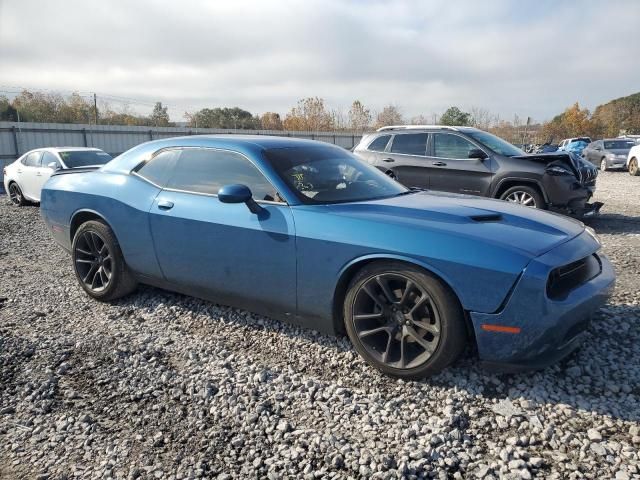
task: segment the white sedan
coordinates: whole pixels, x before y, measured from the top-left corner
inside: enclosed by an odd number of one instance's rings
[[[108,153],[96,148],[54,147],[50,148],[41,148],[29,151],[3,169],[5,191],[9,194],[11,202],[20,207],[28,202],[39,202],[42,188],[53,172],[59,169],[66,169],[100,167],[112,159]]]
[[[631,148],[627,157],[626,163],[626,167],[630,175],[636,176],[640,176],[640,144]]]

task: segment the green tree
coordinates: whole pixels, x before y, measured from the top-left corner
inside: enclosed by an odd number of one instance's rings
[[[471,115],[469,113],[461,111],[458,107],[452,106],[447,109],[442,115],[439,122],[443,125],[454,126],[465,126],[469,125],[471,119]]]
[[[18,121],[18,116],[16,110],[6,96],[0,96],[0,121]]]
[[[204,128],[244,129],[254,129],[259,127],[259,119],[247,111],[237,107],[229,108],[205,108],[191,114],[186,114],[189,119],[189,126],[193,127]]]
[[[170,125],[169,116],[167,111],[168,107],[162,105],[162,102],[156,102],[152,113],[150,119],[153,125],[161,127],[165,127]]]

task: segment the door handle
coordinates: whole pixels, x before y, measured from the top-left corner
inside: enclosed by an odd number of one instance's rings
[[[17,173],[22,173],[22,170],[17,170]]]
[[[36,175],[37,176],[41,176],[42,175],[41,172],[37,172]]]
[[[173,209],[174,204],[173,202],[166,200],[160,200],[158,203],[158,208],[162,210],[170,210],[172,207]]]
[[[382,161],[386,162],[394,162],[395,160],[391,158],[387,158]]]
[[[439,161],[436,161],[431,164],[434,166],[446,166],[447,164],[447,163]]]

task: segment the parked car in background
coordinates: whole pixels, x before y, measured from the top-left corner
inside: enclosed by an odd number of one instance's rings
[[[362,160],[378,168],[407,186],[435,190],[496,198],[537,208],[554,210],[578,216],[597,213],[602,203],[588,204],[594,192],[598,169],[567,152],[528,155],[509,143],[489,133],[469,127],[421,126],[389,126],[364,136],[354,151]]]
[[[607,139],[594,141],[587,146],[583,151],[583,157],[590,162],[598,167],[603,171],[611,169],[622,169],[626,168],[626,164],[629,152],[636,144],[634,140],[628,139],[612,138],[614,139]]]
[[[635,176],[640,175],[640,144],[631,148],[628,154],[625,166],[630,175]]]
[[[531,151],[527,152],[528,153],[549,153],[558,151],[558,145],[549,143],[548,142],[543,144],[535,146],[534,147]]]
[[[572,141],[565,144],[560,148],[557,149],[560,151],[564,151],[569,152],[581,157],[585,148],[589,145],[589,142],[582,139],[578,139]]]
[[[97,168],[105,164],[113,158],[108,153],[96,148],[62,147],[52,147],[31,150],[3,169],[3,181],[5,190],[9,195],[11,201],[14,205],[21,206],[29,202],[39,202],[42,188],[53,172],[60,169],[65,170],[83,168]]]
[[[628,134],[627,135],[623,135],[617,138],[622,139],[629,139],[634,141],[636,145],[637,144],[640,144],[640,135],[636,135]]]
[[[575,137],[562,140],[558,145],[558,150],[566,150],[569,145],[576,142],[583,142],[587,144],[591,143],[592,141],[590,137],[584,136],[582,137]]]
[[[503,368],[539,368],[568,354],[583,340],[590,316],[605,301],[613,286],[614,274],[594,232],[575,220],[505,202],[408,189],[340,147],[314,141],[264,136],[202,136],[158,140],[135,147],[95,172],[58,171],[44,187],[40,212],[54,239],[69,252],[79,285],[94,299],[108,301],[130,293],[141,282],[243,308],[328,333],[346,333],[363,359],[385,373],[409,379],[434,374],[453,362],[471,341],[484,362]],[[414,138],[402,138],[402,145],[415,146]]]

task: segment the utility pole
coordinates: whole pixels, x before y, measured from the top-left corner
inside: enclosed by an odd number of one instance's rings
[[[96,93],[93,94],[94,106],[94,117],[95,123],[97,126],[98,122],[98,117],[97,102],[97,98]]]

